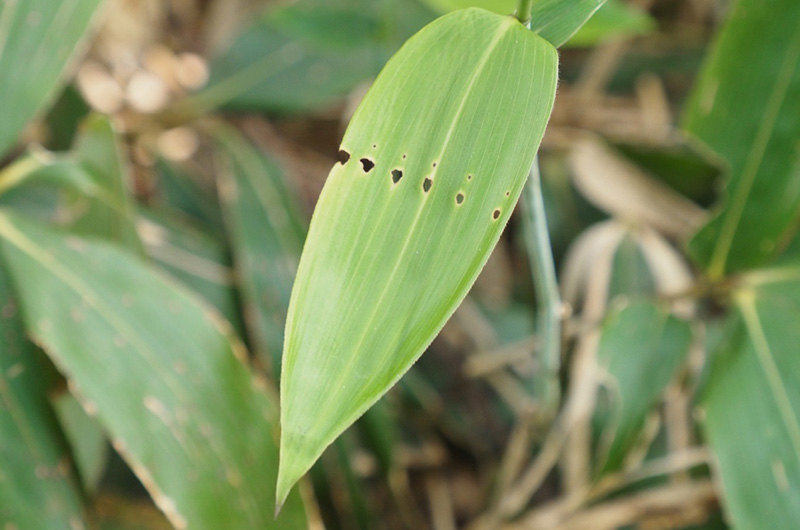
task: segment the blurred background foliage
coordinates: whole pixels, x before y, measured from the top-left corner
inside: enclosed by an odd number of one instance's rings
[[[393,390],[328,449],[276,522],[272,518],[275,472],[276,386],[286,308],[308,221],[350,115],[384,62],[417,30],[443,12],[474,5],[508,14],[514,0],[91,0],[7,0],[0,8],[0,339],[0,519],[4,529],[319,528],[343,529],[404,528],[668,529],[787,528],[800,519],[800,477],[796,346],[800,300],[794,229],[797,217],[799,7],[781,0],[768,17],[748,0],[609,0],[561,49],[561,79],[555,109],[539,155],[547,216],[564,299],[565,344],[562,411],[552,425],[538,422],[532,384],[536,370],[535,302],[521,212],[517,212],[471,294],[424,356]],[[721,196],[740,197],[714,221],[708,213]],[[724,228],[732,215],[747,229]],[[756,269],[742,280],[729,274]],[[774,269],[760,269],[782,254]]]

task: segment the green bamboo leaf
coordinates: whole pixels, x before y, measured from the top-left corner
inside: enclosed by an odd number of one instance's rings
[[[646,301],[638,301],[615,309],[604,323],[597,354],[598,367],[604,372],[603,383],[610,397],[610,410],[604,414],[598,461],[601,465],[598,471],[602,473],[619,469],[623,464],[626,453],[636,442],[648,413],[656,404],[658,399],[687,355],[692,336],[689,324],[672,316],[668,308]]]
[[[796,220],[800,211],[800,156],[797,147],[800,136],[800,35],[800,3],[794,0],[763,2],[759,0],[738,0],[707,59],[687,109],[685,129],[728,161],[730,168],[730,178],[726,190],[726,198],[713,219],[695,235],[689,246],[691,255],[715,280],[727,274],[762,265],[776,255],[797,226]]]
[[[57,233],[24,218],[0,213],[0,250],[7,261],[20,297],[28,331],[69,378],[75,391],[104,426],[120,452],[176,528],[209,529],[231,528],[284,529],[307,528],[300,496],[292,496],[289,509],[275,521],[271,502],[277,468],[277,445],[272,441],[277,411],[262,383],[256,380],[244,364],[244,349],[219,317],[187,291],[162,278],[130,254],[108,244]]]
[[[592,16],[596,11],[602,7],[606,0],[534,0],[531,16],[531,30],[535,31],[554,46],[559,47],[568,41]]]
[[[101,0],[5,0],[0,5],[0,70],[3,74],[0,80],[0,100],[3,104],[3,118],[0,122],[0,155],[5,153],[31,118],[55,98],[65,70],[74,60],[92,18]]]
[[[11,288],[11,283],[4,266],[0,264],[0,520],[5,528],[59,530],[67,528],[85,529],[76,479],[70,468],[68,454],[54,414],[47,399],[47,389],[41,377],[41,370],[37,362],[35,347],[26,339],[17,301]]]
[[[800,520],[800,387],[797,383],[800,366],[797,347],[800,341],[800,267],[795,266],[761,270],[743,278],[741,287],[735,295],[736,310],[726,336],[718,347],[703,399],[705,407],[705,432],[718,459],[724,493],[723,499],[735,529],[785,528]]]
[[[278,485],[279,502],[331,442],[397,381],[422,353],[469,290],[507,222],[524,185],[552,107],[556,82],[557,56],[554,48],[513,18],[471,8],[441,17],[412,38],[387,64],[355,114],[341,145],[342,162],[334,166],[319,199],[293,289],[286,332],[281,383],[281,464]]]
[[[219,193],[241,287],[245,317],[256,348],[276,376],[280,373],[280,361],[290,294],[306,232],[306,223],[294,198],[285,184],[283,172],[276,163],[250,145],[248,141],[231,128],[217,128],[214,135],[219,147]]]

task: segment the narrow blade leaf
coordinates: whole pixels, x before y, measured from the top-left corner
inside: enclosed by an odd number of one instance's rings
[[[281,464],[278,488],[279,500],[335,438],[395,383],[427,347],[468,291],[499,238],[524,185],[552,107],[556,83],[557,55],[553,47],[513,18],[470,9],[446,15],[416,34],[389,62],[354,115],[341,145],[343,162],[334,166],[319,199],[294,285],[287,324],[281,383]]]
[[[600,7],[604,4],[606,0],[536,0],[533,5],[531,16],[531,30],[535,31],[555,46],[559,47],[569,40]]]
[[[716,217],[698,232],[690,243],[690,254],[714,278],[764,264],[778,253],[792,231],[796,230],[800,204],[800,157],[797,147],[800,136],[800,38],[800,4],[795,0],[764,2],[760,0],[740,0],[735,3],[701,74],[687,110],[685,129],[729,162],[730,175],[725,198]]]
[[[71,62],[101,0],[5,0],[0,5],[0,83],[0,100],[3,104],[3,117],[0,121],[0,155],[5,153],[31,118],[55,97],[63,74]]]
[[[60,530],[67,528],[84,529],[80,498],[62,435],[58,430],[56,418],[47,399],[47,393],[35,355],[35,348],[26,338],[17,300],[12,291],[11,283],[4,266],[0,265],[0,520],[5,528]]]
[[[647,414],[656,404],[659,397],[688,353],[691,337],[691,330],[689,324],[672,316],[667,308],[643,300],[614,311],[604,324],[597,355],[597,362],[604,375],[603,381],[611,398],[611,406],[605,422],[600,444],[600,453],[601,472],[616,470],[623,464],[626,453],[637,441]]]
[[[21,302],[28,329],[70,380],[76,392],[104,426],[120,452],[176,528],[206,529],[235,528],[306,528],[302,501],[295,495],[276,521],[272,507],[273,485],[277,467],[277,447],[272,438],[276,410],[264,388],[243,364],[244,350],[220,318],[188,292],[159,276],[132,256],[106,244],[55,233],[38,224],[7,214],[0,214],[0,248],[9,265]]]
[[[219,128],[215,134],[219,149],[219,194],[231,244],[245,310],[246,323],[258,351],[276,376],[280,373],[280,360],[283,344],[285,324],[291,290],[306,232],[305,223],[295,199],[287,188],[282,169],[264,153],[260,152],[238,133],[228,128]]]

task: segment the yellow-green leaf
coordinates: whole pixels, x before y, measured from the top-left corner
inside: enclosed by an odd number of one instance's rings
[[[281,384],[281,464],[278,485],[279,502],[331,441],[389,389],[423,352],[466,294],[500,236],[525,183],[553,104],[557,73],[557,53],[552,46],[511,17],[470,9],[443,16],[410,39],[386,66],[356,112],[341,144],[341,161],[331,171],[314,213],[292,294],[286,331]]]

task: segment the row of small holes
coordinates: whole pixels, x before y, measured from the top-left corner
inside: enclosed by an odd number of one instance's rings
[[[367,158],[360,159],[364,172],[367,173],[375,167],[375,162]],[[340,150],[338,154],[339,163],[345,164],[350,160],[350,153],[344,150]],[[397,184],[403,176],[402,170],[398,169],[394,169],[391,173],[393,183]],[[426,177],[423,182],[423,191],[426,193],[430,191],[433,182],[431,178]],[[456,203],[460,205],[465,201],[465,194],[460,192],[456,196]],[[494,209],[492,217],[495,221],[500,217],[501,209]],[[472,180],[473,175],[469,174],[467,180]],[[510,196],[510,191],[505,192],[506,197]],[[438,164],[435,162],[431,165],[435,168]],[[406,155],[404,153],[401,158],[406,159]],[[377,147],[373,144],[373,148]]]

